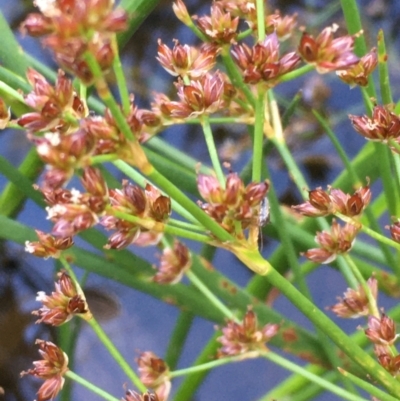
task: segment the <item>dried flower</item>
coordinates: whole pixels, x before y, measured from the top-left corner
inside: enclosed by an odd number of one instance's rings
[[[45,380],[38,392],[38,401],[43,401],[55,398],[62,388],[65,380],[63,376],[68,370],[68,356],[59,348],[54,344],[50,342],[41,340],[36,340],[36,342],[39,346],[39,352],[43,359],[38,361],[33,361],[34,368],[21,372],[21,376],[28,375],[28,374]]]
[[[173,248],[168,247],[164,248],[160,261],[159,269],[155,276],[153,277],[153,281],[162,284],[174,284],[179,282],[182,278],[185,273],[191,266],[192,261],[190,253],[188,249],[185,245],[180,242],[176,240],[174,243]]]
[[[159,358],[152,352],[148,351],[142,353],[136,361],[138,365],[138,369],[140,374],[140,378],[142,382],[145,386],[154,390],[158,397],[160,401],[164,401],[167,400],[171,387],[171,383],[169,379],[169,369],[165,362],[160,358]]]
[[[386,106],[375,106],[371,117],[365,116],[367,115],[361,116],[349,115],[349,117],[354,129],[368,140],[377,141],[385,143],[392,139],[399,143],[400,139],[400,118]]]
[[[187,45],[181,45],[176,39],[172,50],[158,39],[158,55],[157,59],[166,71],[172,75],[177,76],[193,78],[198,78],[204,75],[214,67],[216,63],[216,57],[220,51],[216,46],[209,44],[205,44],[198,48]]]
[[[349,288],[344,294],[344,298],[338,298],[339,302],[333,306],[329,308],[333,312],[338,316],[344,318],[357,318],[363,316],[369,315],[370,311],[370,307],[369,303],[368,298],[361,284],[357,289],[353,289]],[[375,277],[368,278],[367,284],[370,289],[371,293],[375,300],[377,300],[378,294],[378,285],[377,281]]]
[[[127,390],[125,398],[122,399],[122,401],[160,401],[156,393],[149,393],[149,392],[141,394],[138,393],[130,390]]]
[[[38,257],[49,258],[49,257],[58,258],[60,257],[62,251],[67,249],[71,247],[74,243],[72,237],[57,238],[49,234],[47,234],[39,230],[35,230],[38,237],[39,241],[32,242],[28,241],[25,242],[25,251],[34,255]]]
[[[251,48],[245,44],[234,46],[232,51],[232,55],[238,66],[243,72],[245,83],[255,84],[262,80],[267,82],[269,86],[273,86],[279,77],[295,68],[300,61],[300,57],[295,52],[287,53],[283,57],[279,57],[279,44],[277,35],[274,33],[267,36],[262,43],[258,43]]]
[[[334,25],[331,27],[327,27],[315,38],[311,35],[305,32],[303,33],[298,50],[304,60],[308,63],[314,64],[317,71],[321,74],[336,70],[345,70],[358,62],[357,56],[353,53],[354,43],[354,37],[347,35],[334,39],[333,33],[337,30],[338,26]]]
[[[368,86],[368,81],[369,75],[373,72],[377,65],[378,61],[376,50],[377,49],[373,49],[361,58],[358,63],[353,65],[349,68],[345,70],[339,70],[335,72],[341,80],[353,87],[356,85],[363,86]]]
[[[338,254],[347,253],[352,247],[359,229],[359,227],[353,224],[346,224],[343,228],[334,220],[333,220],[330,233],[326,231],[318,232],[316,236],[315,240],[320,246],[320,248],[314,248],[307,251],[303,254],[305,257],[316,263],[326,264],[335,260]]]
[[[200,30],[209,38],[211,42],[219,44],[232,43],[234,42],[237,35],[237,30],[239,21],[239,17],[235,17],[228,12],[224,10],[222,5],[218,2],[214,2],[211,7],[210,16],[206,16],[200,17],[194,16],[193,19],[196,19]]]
[[[230,319],[222,330],[223,335],[217,339],[222,345],[219,351],[219,357],[238,355],[252,351],[259,351],[268,349],[265,345],[272,337],[276,335],[279,329],[279,324],[267,324],[261,328],[258,327],[258,323],[257,316],[251,308],[248,308],[241,324],[237,323]]]
[[[368,327],[365,331],[366,336],[370,339],[373,343],[383,345],[393,345],[396,340],[398,336],[396,333],[395,321],[384,314],[379,318],[372,316],[368,316]]]
[[[299,205],[292,206],[293,209],[305,216],[313,217],[326,216],[331,214],[340,213],[349,217],[353,217],[362,213],[362,212],[369,203],[371,198],[371,192],[368,184],[367,186],[359,188],[353,195],[346,194],[339,189],[333,189],[328,186],[328,192],[319,187],[309,192],[309,201]]]
[[[59,279],[55,284],[55,291],[50,295],[46,295],[43,291],[38,292],[37,301],[41,302],[43,306],[38,310],[31,313],[40,317],[35,323],[46,323],[54,326],[58,326],[70,320],[74,315],[78,315],[82,317],[86,320],[90,320],[92,316],[88,306],[83,292],[77,283],[73,281],[65,271],[57,274]]]

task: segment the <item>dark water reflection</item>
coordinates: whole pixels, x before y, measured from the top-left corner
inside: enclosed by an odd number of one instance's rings
[[[34,325],[30,311],[38,306],[34,300],[37,291],[51,291],[54,270],[51,263],[29,257],[18,246],[3,244],[0,248],[0,387],[6,388],[6,401],[33,400],[39,384],[29,379],[19,380],[19,372],[30,367],[31,361],[37,358],[37,349],[33,345],[35,337],[55,339],[56,332],[40,325]],[[99,305],[97,314],[105,329],[122,353],[132,363],[138,351],[150,350],[163,357],[178,314],[176,308],[164,304],[147,295],[91,274],[87,282],[94,295],[91,302]],[[297,129],[291,129],[289,141],[297,159],[301,164],[312,186],[325,185],[334,179],[341,167],[337,158],[331,155],[329,140],[318,131],[318,127],[310,119],[307,109],[316,102],[330,118],[338,123],[336,131],[350,156],[355,155],[365,141],[350,132],[350,125],[345,118],[346,113],[363,110],[357,90],[351,91],[328,76],[324,81],[327,95],[320,99],[321,92],[314,93],[318,84],[315,78],[307,77],[304,82],[307,101],[300,115],[295,116]],[[155,60],[158,37],[169,45],[175,37],[183,43],[193,43],[193,38],[180,24],[172,13],[170,1],[162,1],[125,49],[123,59],[127,69],[129,86],[141,107],[148,107],[152,91],[171,91],[170,78]],[[238,367],[234,365],[220,368],[210,375],[196,396],[196,400],[255,400],[285,377],[288,373],[263,361],[247,361]],[[123,385],[127,380],[90,331],[84,328],[78,340],[75,364],[77,373],[119,397],[124,393]],[[391,51],[398,42],[399,1],[370,0],[362,2],[369,14],[366,25],[372,46],[377,27],[384,26]],[[272,2],[272,9],[279,8],[285,12],[299,11],[302,23],[316,23],[324,12],[331,12],[330,21],[341,22],[337,2],[313,1],[282,1]],[[337,294],[326,290],[332,287],[345,290],[346,284],[333,270],[325,267],[315,272],[308,278],[316,301],[322,308],[335,302]],[[196,318],[178,367],[189,366],[214,331],[213,324]],[[208,161],[202,137],[193,132],[193,128],[184,127],[168,131],[163,136],[168,142],[178,145],[201,160]],[[20,133],[3,132],[0,153],[16,164],[20,162],[28,146]],[[278,190],[288,204],[298,201],[298,195],[277,156],[272,153],[270,160],[274,181],[281,183]],[[237,264],[231,255],[217,253],[215,264],[225,274],[244,286],[252,274]],[[30,9],[28,1],[0,0],[0,9],[15,28]],[[29,202],[19,218],[24,224],[45,230],[49,229],[44,212]],[[276,301],[276,308],[295,321],[309,328],[310,324],[284,298]],[[29,38],[20,38],[25,49],[53,67],[53,63],[47,52],[40,48],[37,41]],[[208,9],[209,1],[199,0],[190,2],[189,10],[201,14]],[[77,386],[71,399],[96,399],[94,395]],[[154,261],[155,249],[139,250],[149,261]],[[282,95],[289,99],[298,90],[287,85]],[[232,133],[221,127],[218,132],[222,143]],[[241,141],[244,130],[234,128],[235,141]],[[240,169],[244,163],[243,158],[232,161],[233,169]],[[398,52],[390,51],[392,65],[398,63]],[[327,394],[317,398],[325,401],[334,400],[333,395]],[[354,331],[354,323],[341,322],[342,326]],[[393,75],[393,83],[399,83],[399,75]],[[271,249],[265,244],[263,252],[268,253]],[[5,186],[5,180],[0,176],[0,186]],[[243,155],[250,155],[243,144]],[[398,74],[398,68],[391,69]]]

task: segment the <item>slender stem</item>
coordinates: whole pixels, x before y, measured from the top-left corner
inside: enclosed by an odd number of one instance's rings
[[[222,60],[224,64],[232,84],[237,88],[242,91],[250,105],[253,106],[255,105],[255,101],[254,96],[250,89],[244,82],[241,74],[238,68],[234,62],[229,52],[230,48],[229,44],[222,47],[221,54]]]
[[[230,309],[223,304],[208,288],[191,270],[186,272],[186,275],[193,285],[200,290],[203,295],[218,309],[229,319],[233,320],[236,322],[240,322]]]
[[[379,78],[381,94],[383,104],[386,105],[391,104],[393,101],[390,82],[389,77],[389,73],[387,61],[388,57],[385,44],[384,33],[382,29],[380,29],[378,35],[378,62]]]
[[[100,340],[107,349],[111,355],[130,379],[135,384],[137,388],[143,392],[147,390],[136,374],[130,366],[125,360],[109,338],[98,323],[94,317],[86,321],[92,328]],[[59,258],[60,261],[71,277],[75,282],[77,286],[79,282],[73,270],[69,264],[64,258]]]
[[[384,392],[374,385],[369,383],[346,371],[339,367],[338,369],[341,374],[348,378],[354,383],[364,390],[369,394],[373,395],[374,396],[378,399],[382,401],[398,401],[398,397],[393,397],[390,395]]]
[[[120,57],[117,40],[116,39],[116,35],[113,35],[112,42],[112,47],[114,52],[113,69],[115,74],[122,105],[123,113],[128,116],[130,109],[130,101],[128,88]]]
[[[223,358],[219,359],[209,362],[187,368],[174,371],[169,373],[169,377],[172,378],[191,374],[203,371],[212,369],[216,367],[225,365],[229,363],[242,361],[246,359],[246,354],[236,356]],[[248,358],[254,357],[254,353],[250,353]]]
[[[162,232],[173,235],[197,241],[206,243],[210,242],[210,237],[184,229],[167,225],[163,223],[157,222],[152,219],[147,219],[136,216],[126,213],[114,210],[110,207],[108,210],[108,213],[122,220],[128,221],[136,224],[149,230],[153,230],[157,232]]]
[[[85,52],[85,58],[92,73],[96,81],[96,87],[99,95],[105,104],[110,110],[115,120],[118,127],[127,140],[131,141],[136,142],[136,139],[133,134],[119,106],[112,95],[106,82],[100,67],[94,55],[89,52]]]
[[[94,318],[91,318],[88,322],[100,340],[106,348],[110,354],[122,369],[127,376],[139,390],[143,392],[148,391],[144,385],[131,367],[126,361],[117,349],[114,344]]]
[[[94,385],[90,382],[84,379],[75,373],[71,371],[69,371],[65,373],[65,377],[66,377],[83,386],[95,394],[99,396],[108,401],[120,401],[120,399],[113,396],[105,391]]]
[[[351,393],[332,383],[298,365],[290,361],[271,351],[266,352],[262,353],[263,357],[292,372],[297,373],[315,383],[334,394],[338,395],[344,399],[352,401],[367,401],[367,399],[361,397]]]
[[[263,144],[264,132],[265,110],[265,93],[259,88],[258,95],[255,107],[255,119],[254,130],[253,149],[252,180],[254,182],[261,182],[261,175],[263,160]]]
[[[179,220],[171,218],[169,218],[168,222],[169,224],[174,226],[191,230],[196,231],[200,231],[205,232],[204,227],[197,225],[189,223]]]
[[[370,288],[362,275],[359,270],[357,266],[353,260],[348,254],[344,254],[343,257],[344,259],[351,269],[356,278],[363,289],[367,297],[369,305],[370,314],[378,318],[380,317],[380,313],[379,313],[376,300],[373,295]]]
[[[119,156],[116,154],[103,154],[105,155],[100,155],[92,156],[90,159],[90,164],[92,165],[96,164],[100,164],[108,162],[112,162],[119,159]]]
[[[268,281],[279,290],[306,316],[329,337],[335,342],[338,347],[356,363],[366,371],[369,375],[380,383],[392,394],[396,396],[400,396],[400,384],[370,356],[361,348],[358,346],[338,327],[322,312],[311,302],[306,298],[291,284],[276,271],[273,268],[265,269],[267,273],[265,276]]]
[[[243,31],[237,35],[237,41],[240,41],[251,35],[252,35],[253,31],[250,27],[249,29],[248,29],[244,31]]]
[[[202,120],[202,126],[208,150],[213,167],[221,187],[221,188],[225,188],[226,182],[225,175],[222,169],[215,144],[210,124],[207,116],[204,116]]]
[[[0,92],[6,93],[6,94],[10,96],[14,99],[20,102],[25,103],[24,97],[17,91],[2,81],[0,81]]]
[[[315,68],[313,65],[309,64],[306,65],[301,67],[293,71],[287,73],[283,75],[278,79],[278,83],[290,81],[298,78],[299,77],[304,75],[314,70]]]
[[[266,0],[256,0],[257,23],[258,41],[261,42],[264,40],[265,36],[265,18],[264,1]]]

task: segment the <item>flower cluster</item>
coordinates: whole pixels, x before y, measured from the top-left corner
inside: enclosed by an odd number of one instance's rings
[[[373,141],[378,141],[384,143],[388,143],[391,139],[397,143],[400,143],[400,117],[396,114],[387,106],[378,106],[380,105],[374,107],[372,117],[349,115],[350,120],[355,130],[367,139]],[[398,152],[395,147],[391,149]]]
[[[233,46],[232,56],[243,73],[245,83],[255,84],[261,81],[266,81],[269,87],[273,86],[282,75],[294,69],[300,63],[300,57],[294,52],[288,53],[281,57],[279,55],[279,43],[277,33],[272,33],[266,37],[264,41],[256,44],[252,48],[245,44]]]
[[[333,312],[338,316],[344,318],[356,318],[369,315],[370,311],[370,306],[368,298],[363,287],[360,285],[357,289],[353,289],[349,288],[344,294],[343,298],[338,298],[339,302],[333,306],[329,308]],[[367,284],[374,299],[377,300],[378,294],[378,283],[375,277],[368,278]]]
[[[91,319],[92,315],[88,306],[83,292],[77,283],[73,281],[65,271],[57,274],[59,279],[55,284],[55,291],[50,295],[46,295],[43,291],[39,292],[36,300],[42,303],[44,305],[38,310],[32,313],[40,317],[39,318],[36,323],[46,323],[54,326],[58,326],[70,320],[74,315],[78,315],[87,320]]]
[[[47,234],[39,230],[35,230],[38,237],[38,241],[25,241],[25,251],[34,255],[38,257],[47,258],[51,257],[56,258],[60,258],[61,252],[71,247],[74,243],[72,237],[55,237],[49,234]]]
[[[22,25],[22,30],[35,37],[43,37],[42,44],[52,50],[57,63],[65,69],[72,72],[86,83],[92,83],[93,77],[85,58],[86,52],[93,54],[102,70],[107,70],[111,65],[115,55],[115,51],[112,39],[115,33],[125,30],[127,26],[127,15],[123,9],[113,10],[114,0],[87,0],[83,1],[77,0],[64,1],[60,0],[49,1],[45,0],[37,0],[35,3],[41,13],[34,13],[29,15]]]
[[[122,249],[133,243],[140,246],[145,246],[157,244],[163,236],[163,228],[171,213],[171,202],[169,197],[162,195],[156,188],[149,184],[144,189],[124,181],[122,189],[111,189],[109,194],[111,205],[111,209],[108,214],[102,218],[101,223],[107,230],[116,230],[109,238],[106,248],[117,249]],[[114,212],[120,212],[128,215],[137,217],[140,221],[134,222],[125,220],[116,216]]]
[[[153,277],[153,281],[162,284],[174,284],[179,282],[183,276],[186,271],[191,267],[191,256],[188,248],[183,244],[175,239],[175,241],[172,248],[168,247],[164,248],[163,252],[160,258],[159,268],[157,274]]]
[[[372,49],[372,50],[361,58],[358,63],[353,65],[345,70],[337,70],[336,73],[341,80],[348,84],[352,87],[356,85],[363,86],[367,86],[370,74],[374,71],[376,67],[378,62],[378,58],[376,53],[376,49]]]
[[[250,227],[259,225],[260,210],[261,204],[266,196],[269,186],[267,181],[259,183],[250,183],[246,187],[240,177],[235,173],[231,173],[227,176],[225,188],[221,187],[216,177],[199,174],[197,181],[198,189],[201,195],[206,202],[201,204],[202,209],[229,232],[234,233],[239,237],[243,235],[242,231]]]
[[[28,374],[42,379],[45,381],[40,388],[38,392],[38,401],[44,401],[55,398],[62,388],[65,380],[63,376],[68,370],[68,356],[59,348],[54,344],[50,342],[41,340],[37,340],[36,342],[39,346],[39,352],[43,359],[38,361],[33,362],[35,368],[21,372],[21,376],[28,375]]]
[[[257,352],[258,351],[267,350],[265,343],[277,334],[279,328],[279,324],[267,324],[263,327],[259,329],[257,316],[251,308],[249,308],[246,313],[241,324],[237,323],[232,320],[228,321],[225,327],[222,328],[222,336],[217,339],[222,345],[218,353],[219,357],[231,356],[238,355],[253,351]]]
[[[328,264],[336,259],[337,255],[346,253],[351,250],[355,240],[355,238],[359,230],[359,227],[353,224],[347,224],[343,227],[334,220],[333,220],[330,232],[324,231],[317,233],[315,240],[320,246],[320,248],[313,248],[303,253],[304,256],[315,263]]]
[[[169,379],[169,369],[165,362],[160,358],[159,358],[152,352],[148,351],[142,353],[136,361],[137,363],[141,381],[145,386],[154,390],[157,396],[160,401],[166,401],[170,392],[171,387],[171,383]]]
[[[321,74],[337,70],[344,70],[349,68],[358,62],[359,60],[353,52],[354,44],[354,37],[347,35],[336,38],[334,38],[334,33],[338,27],[336,24],[331,27],[327,27],[315,38],[306,32],[303,33],[298,49],[299,52],[305,62],[315,65],[317,71]]]
[[[359,188],[353,195],[346,194],[339,189],[335,189],[328,187],[328,190],[326,191],[319,187],[309,192],[309,199],[307,202],[291,207],[297,212],[305,216],[314,217],[327,216],[331,214],[340,213],[345,216],[352,217],[360,215],[365,208],[369,204],[371,197],[371,192],[368,184],[367,186]]]

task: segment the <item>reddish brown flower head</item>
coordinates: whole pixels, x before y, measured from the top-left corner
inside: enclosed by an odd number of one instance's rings
[[[353,87],[356,85],[363,86],[367,86],[368,84],[369,75],[373,72],[377,65],[378,61],[376,50],[377,49],[373,49],[360,59],[358,63],[353,65],[349,68],[345,70],[339,70],[335,72],[339,77],[343,81]]]
[[[223,74],[218,71],[212,74],[208,73],[202,76],[197,80],[192,80],[190,84],[186,85],[181,81],[176,84],[178,90],[179,102],[175,101],[168,102],[163,103],[164,111],[169,112],[169,116],[173,118],[178,118],[197,117],[206,114],[206,115],[214,113],[220,110],[225,106],[224,97],[225,82]]]
[[[54,344],[50,342],[41,340],[36,340],[36,342],[39,346],[39,352],[43,359],[33,362],[34,368],[21,372],[21,376],[28,375],[28,374],[45,380],[38,392],[38,401],[44,401],[55,398],[62,388],[64,383],[63,375],[68,371],[68,357],[63,351]]]
[[[91,319],[92,317],[83,292],[77,283],[75,283],[67,273],[63,272],[58,273],[59,280],[55,284],[55,290],[51,295],[47,295],[43,292],[38,292],[37,301],[41,302],[43,306],[38,310],[32,313],[40,317],[39,318],[36,323],[46,323],[54,326],[58,326],[70,320],[74,315],[78,315],[87,320]]]
[[[127,390],[125,398],[122,399],[122,401],[160,401],[156,393],[149,393],[149,392],[141,394],[138,393],[130,390]]]
[[[201,204],[202,209],[225,228],[227,231],[235,233],[237,236],[242,237],[243,233],[237,231],[239,221],[241,229],[245,230],[251,226],[259,226],[260,208],[263,203],[269,188],[269,185],[267,181],[259,183],[251,183],[245,187],[242,181],[236,173],[231,173],[227,175],[225,188],[221,188],[219,182],[215,177],[199,174],[197,181],[199,191],[206,203]]]
[[[73,130],[78,125],[77,121],[88,113],[87,107],[85,102],[79,98],[73,88],[71,80],[67,78],[62,70],[59,70],[57,80],[55,86],[51,86],[43,76],[33,69],[28,69],[27,78],[34,90],[24,97],[26,104],[36,111],[23,114],[18,120],[18,124],[33,133],[38,131],[51,130],[56,130],[60,132],[65,132],[72,128]]]
[[[340,213],[347,216],[352,217],[359,215],[369,203],[371,198],[371,192],[368,184],[367,186],[359,188],[353,195],[346,194],[339,189],[333,189],[329,187],[327,192],[322,190],[320,187],[309,192],[309,201],[299,205],[291,207],[296,211],[305,216],[313,217],[326,216],[331,214]]]
[[[389,372],[394,376],[398,375],[400,371],[400,355],[394,356],[390,348],[386,346],[379,345],[375,345],[374,351],[377,356],[379,363]]]
[[[219,52],[218,48],[214,45],[208,44],[203,45],[199,48],[194,47],[187,45],[181,45],[176,39],[172,50],[158,39],[158,55],[157,59],[166,71],[172,75],[177,76],[193,78],[198,78],[211,70],[216,65],[216,57]]]
[[[298,50],[305,62],[316,65],[316,70],[321,74],[336,70],[344,70],[357,63],[359,59],[357,57],[353,52],[354,44],[354,38],[348,35],[337,38],[334,39],[334,33],[338,27],[335,24],[334,26],[325,28],[316,38],[305,32],[303,33]]]
[[[187,247],[179,241],[175,241],[173,247],[174,248],[164,248],[160,261],[158,271],[154,277],[153,276],[153,281],[162,284],[174,284],[179,282],[185,273],[191,266],[192,261],[190,253]]]
[[[269,35],[275,32],[279,40],[283,41],[287,39],[292,35],[293,31],[297,24],[297,13],[290,15],[286,15],[282,17],[279,11],[280,10],[276,10],[274,14],[268,15],[266,18],[266,28]]]
[[[352,224],[346,224],[343,228],[334,220],[333,220],[330,233],[326,231],[318,232],[315,240],[320,246],[320,248],[311,249],[304,253],[303,254],[305,257],[316,263],[326,264],[335,260],[338,254],[347,253],[352,247],[359,229],[360,228]]]
[[[60,257],[62,251],[71,247],[74,243],[72,237],[58,238],[51,235],[38,230],[35,230],[38,237],[39,241],[32,242],[28,241],[25,242],[25,251],[39,257],[47,258],[51,257],[56,258]]]
[[[300,61],[300,57],[294,52],[288,53],[282,57],[279,56],[279,44],[277,35],[274,33],[267,36],[262,43],[258,43],[251,48],[245,44],[234,46],[232,51],[232,55],[238,66],[243,71],[244,81],[251,84],[255,84],[262,80],[268,82],[269,86],[273,86],[279,77],[295,68]]]
[[[153,352],[148,351],[142,353],[136,361],[137,363],[141,381],[145,386],[154,390],[158,397],[160,401],[164,401],[167,400],[171,387],[171,383],[169,379],[169,369],[165,362],[162,359],[157,357]]]
[[[400,243],[400,220],[398,220],[398,221],[391,225],[391,226],[385,228],[389,228],[390,230],[391,236],[393,240]]]
[[[89,84],[93,78],[83,57],[85,51],[89,50],[95,57],[103,70],[110,67],[114,56],[111,44],[111,36],[117,32],[123,31],[127,26],[127,13],[121,9],[112,10],[114,0],[88,0],[50,1],[40,0],[35,3],[42,13],[30,15],[22,25],[22,30],[34,36],[44,36],[41,43],[53,51],[56,59],[63,67],[77,74],[83,80]]]
[[[165,223],[168,219],[171,212],[171,203],[170,198],[163,195],[154,187],[147,183],[145,190],[144,190],[125,181],[122,189],[114,189],[110,190],[110,201],[113,210],[129,214],[140,218],[144,221],[141,225],[115,217],[111,211],[102,219],[101,224],[109,230],[117,230],[110,237],[106,248],[121,249],[133,243],[140,246],[156,245],[162,237],[162,224],[157,230],[157,223]]]
[[[366,336],[370,339],[373,343],[383,345],[393,345],[396,340],[398,336],[396,332],[395,322],[383,313],[380,319],[374,316],[368,316],[368,327],[365,331]]]
[[[366,294],[362,286],[360,286],[356,289],[349,288],[344,294],[344,298],[338,298],[339,302],[333,306],[329,308],[333,312],[338,316],[344,318],[356,318],[369,315],[370,311],[370,307],[368,299]],[[377,300],[378,294],[378,285],[377,280],[373,277],[372,277],[366,281],[374,298]]]
[[[222,5],[218,2],[214,2],[211,7],[210,16],[206,16],[200,17],[194,16],[193,19],[196,19],[200,30],[209,38],[211,42],[219,44],[232,43],[234,42],[237,35],[237,31],[239,20],[239,18],[233,16],[228,12],[224,10]]]
[[[248,352],[266,350],[265,343],[269,341],[272,337],[276,335],[279,329],[279,324],[267,324],[263,327],[259,329],[257,317],[253,310],[249,308],[245,315],[242,323],[240,324],[230,320],[222,330],[223,335],[217,339],[222,345],[218,353],[220,357],[239,355]]]
[[[387,107],[383,106],[375,106],[373,112],[372,117],[349,115],[349,117],[354,129],[368,140],[377,141],[387,143],[388,140],[393,139],[398,142],[400,137],[400,118]]]

